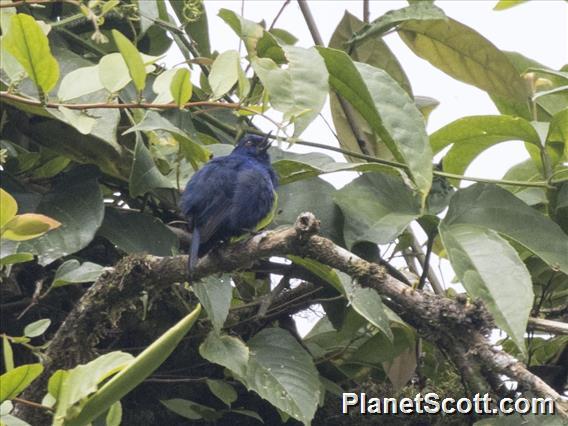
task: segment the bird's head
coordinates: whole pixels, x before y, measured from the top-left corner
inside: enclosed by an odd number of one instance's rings
[[[261,161],[269,162],[269,157],[267,151],[271,144],[271,140],[269,139],[270,133],[264,137],[253,134],[247,134],[243,136],[233,150],[232,154],[243,155],[255,158]]]

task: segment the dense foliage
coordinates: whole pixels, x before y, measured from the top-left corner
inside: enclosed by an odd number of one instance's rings
[[[72,340],[54,362],[43,354],[73,308],[97,300],[86,289],[146,255],[165,257],[186,253],[189,239],[177,207],[180,188],[212,155],[224,155],[243,131],[262,133],[254,124],[268,118],[279,142],[269,151],[280,180],[278,213],[271,227],[293,224],[300,212],[312,211],[321,223],[320,234],[364,259],[387,266],[394,276],[420,290],[469,304],[481,300],[503,334],[501,345],[562,394],[568,370],[568,167],[568,69],[554,70],[514,52],[504,52],[429,1],[405,3],[368,24],[346,12],[327,46],[298,47],[290,30],[253,22],[225,8],[219,15],[242,41],[244,49],[218,52],[210,45],[206,9],[200,1],[62,1],[1,2],[1,196],[0,200],[3,367],[1,400],[3,425],[19,425],[17,402],[24,419],[48,415],[56,425],[103,424],[180,424],[195,420],[276,424],[294,419],[304,423],[358,422],[361,418],[337,418],[341,391],[364,391],[383,396],[412,395],[432,389],[445,396],[469,394],[462,372],[428,336],[421,336],[388,299],[341,272],[308,258],[270,259],[225,275],[211,275],[198,282],[180,282],[161,291],[130,294],[117,285],[117,297],[128,297],[128,308],[106,314],[108,324],[90,323],[92,333],[83,341]],[[424,124],[436,100],[415,96],[407,75],[381,36],[394,31],[418,55],[451,76],[486,91],[502,114],[462,117],[428,136]],[[504,141],[518,141],[518,150],[526,150],[531,158],[512,167],[501,180],[459,187],[469,164],[484,151]],[[300,137],[329,100],[343,163],[321,153],[296,154],[287,149],[288,143],[329,148],[328,141],[305,142]],[[441,287],[428,263],[433,255],[448,259],[466,295]],[[307,337],[299,338],[291,317],[316,305],[322,305],[322,317]],[[320,176],[337,171],[359,171],[355,179],[338,191]],[[377,249],[379,244],[409,262],[406,275],[387,265]],[[181,51],[186,61],[169,69],[161,64],[172,45]],[[428,240],[421,247],[412,229],[422,228]],[[264,114],[271,108],[282,114],[277,122]],[[60,367],[55,371],[43,371],[46,361]],[[541,318],[552,320],[552,328],[542,324]],[[461,420],[436,418],[436,423]]]

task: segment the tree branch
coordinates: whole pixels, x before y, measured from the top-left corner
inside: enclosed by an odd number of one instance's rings
[[[455,301],[424,291],[410,289],[403,283],[387,275],[381,266],[367,262],[329,240],[318,235],[319,223],[311,213],[301,213],[294,226],[258,234],[247,240],[233,245],[226,245],[200,259],[192,272],[188,275],[187,256],[161,257],[148,255],[127,257],[117,264],[114,271],[105,273],[89,288],[58,330],[44,353],[44,373],[26,391],[23,397],[29,400],[41,400],[48,378],[56,369],[73,367],[94,357],[98,340],[115,327],[122,313],[132,308],[132,301],[143,291],[155,293],[177,282],[196,281],[209,275],[249,268],[259,259],[292,254],[312,259],[348,274],[362,286],[375,289],[404,320],[415,328],[421,336],[440,346],[456,364],[468,372],[466,379],[470,388],[487,390],[496,387],[493,380],[485,379],[484,374],[490,374],[490,379],[504,375],[518,382],[523,389],[542,397],[549,397],[556,401],[557,412],[568,417],[560,395],[540,378],[528,371],[522,363],[493,345],[487,338],[493,326],[491,319],[479,301],[469,304],[461,300]],[[27,418],[26,406],[19,406],[19,415]]]
[[[556,335],[568,335],[568,324],[564,322],[550,320],[546,319],[538,318],[532,318],[532,317],[528,319],[528,323],[529,329],[541,331]]]

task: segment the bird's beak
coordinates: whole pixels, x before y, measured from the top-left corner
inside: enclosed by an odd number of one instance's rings
[[[257,147],[258,152],[266,152],[270,147],[272,143],[271,139],[270,141],[270,136],[272,132],[269,132],[265,137],[263,140]]]

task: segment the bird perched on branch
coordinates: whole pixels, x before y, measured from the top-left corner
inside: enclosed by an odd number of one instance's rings
[[[268,136],[264,137],[248,134],[241,138],[230,155],[213,159],[194,174],[187,184],[180,201],[180,207],[188,222],[192,235],[189,260],[189,271],[193,269],[199,256],[203,256],[220,242],[225,242],[249,232],[255,232],[267,226],[273,218],[277,202],[276,189],[279,181],[271,165],[267,151],[271,144]]]

